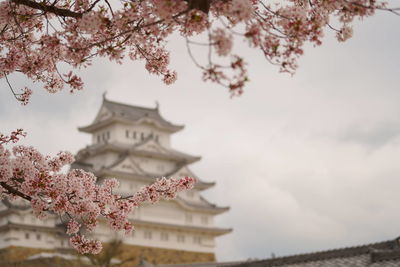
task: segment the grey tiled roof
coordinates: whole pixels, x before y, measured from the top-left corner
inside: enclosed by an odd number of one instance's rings
[[[290,256],[267,259],[263,260],[247,261],[212,263],[205,263],[154,265],[145,262],[138,267],[222,267],[273,267],[277,266],[284,267],[400,267],[400,238],[395,238],[397,239],[382,242],[331,250]]]
[[[232,266],[232,265],[240,263],[241,262],[214,262],[196,263],[189,263],[191,264],[186,263],[182,264],[163,264],[155,265],[148,262],[142,259],[138,266],[139,267],[225,267]]]
[[[201,157],[188,154],[171,148],[165,149],[165,153],[150,151],[140,150],[139,146],[149,141],[151,139],[147,139],[139,143],[132,145],[128,145],[121,143],[114,142],[112,143],[98,144],[90,145],[83,149],[79,150],[76,156],[77,160],[81,161],[90,155],[96,154],[108,149],[109,150],[117,151],[122,154],[125,153],[137,154],[141,154],[145,153],[153,156],[164,157],[168,158],[172,160],[180,161],[185,164],[192,163],[201,159]]]
[[[111,113],[111,117],[104,118],[104,119],[97,117],[94,122],[90,125],[85,127],[78,128],[83,131],[90,131],[93,127],[97,127],[105,123],[109,123],[117,119],[121,120],[126,121],[136,122],[142,119],[146,119],[147,118],[156,121],[161,127],[169,130],[173,132],[179,131],[185,127],[180,125],[173,124],[165,119],[160,115],[158,107],[154,108],[149,108],[130,105],[116,102],[110,101],[104,98],[103,101],[102,107],[109,111]]]
[[[275,266],[288,267],[347,267],[347,266],[356,267],[372,266],[377,267],[388,267],[395,266],[400,267],[400,241],[398,237],[397,239],[376,243],[358,246],[344,248],[318,252],[275,258],[251,262],[243,262],[239,264],[231,265],[237,267],[271,267]]]

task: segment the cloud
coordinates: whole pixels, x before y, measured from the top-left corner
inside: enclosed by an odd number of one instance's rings
[[[400,126],[393,123],[380,123],[372,126],[366,125],[355,125],[347,129],[338,136],[337,137],[339,141],[346,142],[354,143],[366,146],[373,148],[378,148],[396,139],[400,134]]]
[[[185,129],[171,138],[173,147],[186,152],[202,156],[202,160],[191,167],[205,181],[217,181],[217,186],[203,193],[212,201],[222,206],[229,205],[232,209],[218,218],[218,227],[234,227],[234,232],[219,239],[217,253],[219,260],[245,259],[250,257],[265,258],[274,252],[277,256],[358,244],[394,238],[398,235],[400,173],[398,158],[400,153],[399,124],[400,109],[399,70],[398,64],[400,55],[397,51],[400,41],[398,33],[398,17],[380,15],[357,24],[354,38],[341,45],[328,36],[323,47],[306,49],[298,71],[293,77],[279,73],[276,67],[270,65],[256,52],[247,49],[245,44],[237,43],[237,48],[249,61],[251,82],[240,98],[231,99],[226,89],[201,81],[200,72],[184,53],[184,44],[178,39],[172,39],[172,65],[179,72],[177,84],[166,87],[158,77],[149,75],[144,69],[142,62],[124,62],[123,66],[99,60],[91,68],[81,71],[87,86],[84,91],[71,95],[67,92],[50,95],[36,85],[32,103],[26,107],[21,107],[2,83],[0,93],[0,113],[1,131],[6,132],[22,126],[29,132],[25,143],[37,146],[42,152],[51,153],[66,149],[74,152],[90,143],[89,136],[78,132],[76,128],[91,123],[101,103],[101,94],[107,89],[109,99],[144,106],[153,106],[159,101],[162,115],[172,122],[186,125]],[[26,83],[19,77],[12,78],[18,88]]]

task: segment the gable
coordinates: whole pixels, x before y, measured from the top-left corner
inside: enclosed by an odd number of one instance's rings
[[[162,125],[156,120],[152,118],[147,117],[143,117],[136,121],[137,124],[141,124],[153,128],[163,129]]]
[[[149,140],[149,141],[136,147],[135,150],[142,151],[152,152],[164,154],[168,154],[168,151],[164,148],[158,143],[153,140]]]
[[[180,169],[171,175],[172,176],[175,178],[190,177],[196,178],[196,176],[186,165],[184,166]]]
[[[112,171],[116,171],[128,173],[144,175],[145,173],[140,167],[138,163],[132,158],[130,157],[126,157],[120,162],[111,168]]]
[[[105,120],[111,117],[112,117],[112,112],[111,112],[106,108],[103,105],[99,111],[94,121],[95,122],[97,122]]]

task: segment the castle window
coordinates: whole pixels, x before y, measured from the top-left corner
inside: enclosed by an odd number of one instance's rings
[[[129,138],[129,130],[126,130],[125,134],[126,132],[126,138]]]
[[[184,243],[185,239],[185,236],[182,234],[178,234],[177,237],[177,241],[180,243]]]
[[[145,231],[144,232],[144,238],[147,239],[152,239],[152,232],[147,230]]]
[[[39,234],[37,234],[36,237],[37,240],[41,240],[41,235]]]
[[[29,233],[25,233],[25,238],[27,239],[31,238],[30,237]]]
[[[201,242],[201,237],[198,236],[194,236],[193,239],[193,243],[198,244],[202,243]]]
[[[136,139],[136,131],[134,131],[133,134],[133,138]]]
[[[164,241],[168,241],[169,235],[168,237],[168,233],[164,232],[162,232],[161,235],[161,240]]]
[[[103,142],[104,140],[106,142],[109,138],[110,140],[110,133],[108,130],[106,133],[105,131],[102,135]]]
[[[100,143],[101,141],[101,136],[99,134],[97,137],[97,143]]]
[[[144,134],[145,133],[141,132],[141,140],[144,140]]]

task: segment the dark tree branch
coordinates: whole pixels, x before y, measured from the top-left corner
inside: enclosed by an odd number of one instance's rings
[[[349,4],[357,6],[368,9],[373,9],[387,11],[392,13],[398,16],[400,16],[400,13],[398,12],[400,9],[400,8],[390,8],[382,7],[372,6],[368,6],[361,4],[357,2],[346,0],[345,2],[349,3]]]
[[[206,14],[208,14],[212,0],[185,0],[187,3],[188,1],[189,9],[196,9],[200,10]]]
[[[83,14],[83,13],[74,12],[68,9],[59,8],[54,6],[55,5],[47,5],[33,1],[27,0],[10,0],[10,2],[20,5],[22,5],[47,12],[52,13],[59,16],[66,17],[81,18]],[[98,2],[97,0],[96,3]]]
[[[20,197],[26,200],[31,201],[32,199],[31,197],[17,190],[11,186],[4,182],[0,182],[0,186],[1,186],[8,191],[7,193],[15,195]]]

